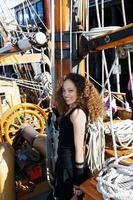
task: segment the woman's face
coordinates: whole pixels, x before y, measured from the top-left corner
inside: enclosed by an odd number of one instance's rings
[[[62,94],[65,101],[68,106],[69,104],[69,107],[72,107],[75,103],[77,99],[77,89],[74,83],[70,80],[65,80],[63,84],[63,90]]]

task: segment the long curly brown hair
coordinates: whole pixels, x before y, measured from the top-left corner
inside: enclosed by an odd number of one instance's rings
[[[96,118],[103,117],[104,113],[103,105],[102,100],[98,91],[92,83],[84,77],[79,74],[74,73],[70,73],[64,77],[61,81],[57,90],[55,93],[55,100],[57,104],[57,108],[59,112],[61,115],[66,113],[69,108],[67,104],[66,104],[62,95],[62,88],[64,81],[69,80],[71,80],[75,85],[77,89],[77,101],[76,103],[78,108],[81,108],[86,113],[87,117],[90,117],[91,121],[94,121],[98,119]]]

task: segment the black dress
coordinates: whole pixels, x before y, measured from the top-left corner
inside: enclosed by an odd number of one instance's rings
[[[74,140],[74,134],[73,127],[72,123],[70,119],[70,116],[75,109],[74,107],[67,115],[66,115],[61,118],[59,126],[60,128],[59,136],[58,151],[57,150],[58,156],[55,169],[55,196],[62,200],[69,200],[73,195],[73,186],[74,168],[75,155]]]
[[[74,108],[66,115],[62,117],[62,118],[59,125],[60,127],[59,139],[58,148],[58,156],[55,169],[55,197],[56,197],[60,200],[70,200],[73,195],[73,188],[75,177],[75,155],[74,138],[74,134],[73,125],[70,119],[70,116],[72,113],[76,108]],[[85,177],[86,179],[89,177]]]

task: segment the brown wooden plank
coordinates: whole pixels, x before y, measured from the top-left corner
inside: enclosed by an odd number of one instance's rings
[[[47,56],[45,55],[42,56],[40,53],[35,53],[31,54],[22,54],[24,55],[18,54],[14,54],[0,55],[0,65],[8,65],[19,64],[26,63],[41,62],[43,60],[50,64],[50,62]]]
[[[103,200],[102,195],[97,191],[96,186],[96,177],[93,177],[89,179],[85,181],[85,182],[80,185],[81,192],[82,191],[85,195],[85,196],[84,200]]]
[[[121,149],[117,149],[117,152],[118,156],[122,156],[127,155],[131,153],[133,153],[133,149],[129,149],[125,150]],[[114,157],[114,152],[113,147],[106,147],[106,155],[109,159],[109,157]],[[133,157],[131,158],[126,158],[125,160],[129,162],[129,163],[133,163]]]

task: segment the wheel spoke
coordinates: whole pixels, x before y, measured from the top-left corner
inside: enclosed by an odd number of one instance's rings
[[[8,132],[9,134],[16,135],[16,133],[20,130],[18,129],[14,129],[10,128]]]
[[[13,127],[19,129],[20,127],[20,125],[14,124],[12,124]]]
[[[24,123],[28,122],[27,121],[27,114],[28,113],[24,112]]]

